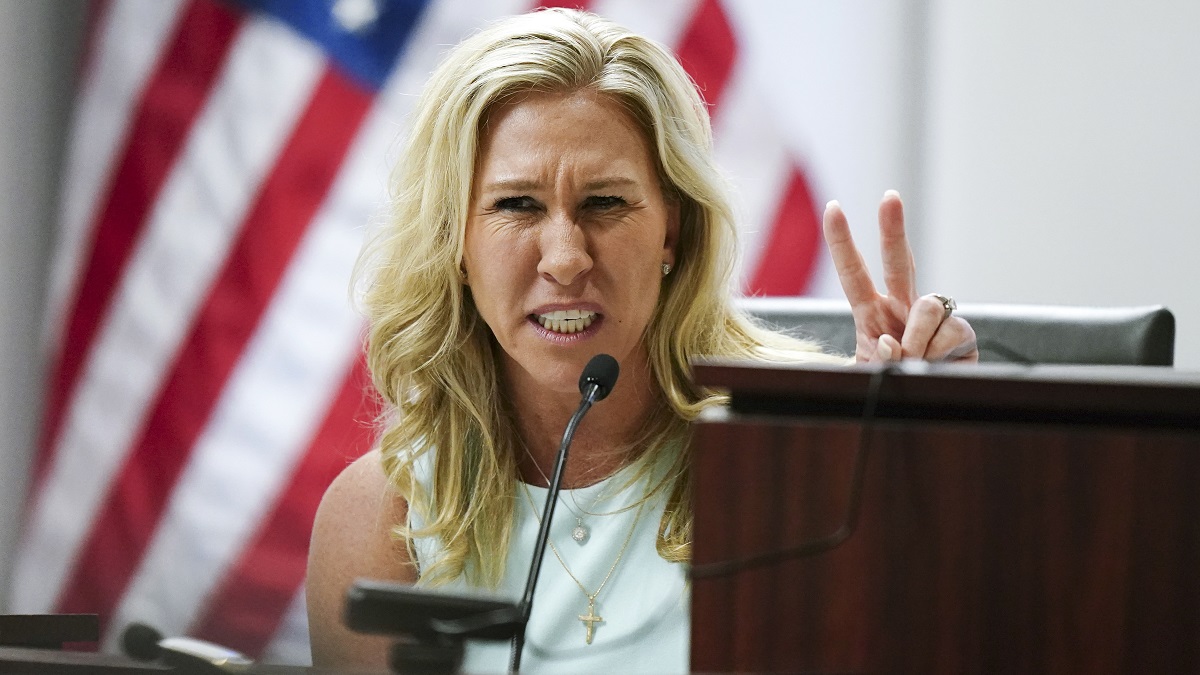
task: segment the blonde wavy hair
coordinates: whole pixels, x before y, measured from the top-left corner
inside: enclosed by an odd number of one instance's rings
[[[689,423],[706,407],[722,403],[722,396],[696,387],[689,378],[689,359],[700,356],[725,356],[788,361],[833,360],[809,344],[762,329],[732,305],[731,281],[736,253],[735,228],[724,181],[712,159],[710,122],[697,88],[666,48],[593,14],[554,8],[506,19],[464,41],[438,66],[417,102],[412,126],[394,176],[389,222],[370,237],[355,271],[363,308],[369,320],[367,355],[375,385],[389,407],[379,442],[386,474],[424,524],[420,529],[397,523],[394,533],[412,543],[416,537],[438,537],[445,555],[419,569],[422,584],[440,584],[464,574],[474,583],[495,587],[503,574],[513,518],[520,439],[511,413],[502,401],[498,349],[460,277],[465,228],[481,128],[493,106],[529,92],[596,91],[619,101],[641,126],[655,151],[664,192],[681,205],[675,272],[665,279],[655,314],[645,334],[652,372],[661,392],[640,436],[640,475],[645,476],[654,462],[666,467],[655,489],[669,492],[656,544],[662,558],[680,563],[690,558],[692,529],[691,502],[692,480],[687,451]],[[416,477],[415,462],[434,448],[431,489],[425,490]]]

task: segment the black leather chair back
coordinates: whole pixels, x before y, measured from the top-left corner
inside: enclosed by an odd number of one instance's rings
[[[1161,306],[1125,307],[1092,307],[961,303],[955,313],[971,322],[978,338],[981,361],[1020,363],[1138,365],[1171,366],[1174,358],[1175,320],[1170,310]],[[739,301],[741,307],[770,326],[816,341],[837,352],[853,355],[855,347],[854,324],[848,305],[841,301],[794,297],[780,298],[745,298]]]

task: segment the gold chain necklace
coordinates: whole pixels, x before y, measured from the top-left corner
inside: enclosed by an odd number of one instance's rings
[[[593,640],[594,624],[604,622],[603,618],[595,613],[595,604],[597,598],[613,574],[627,549],[641,516],[646,500],[643,498],[623,543],[613,563],[602,581],[595,591],[590,593],[582,583],[569,568],[555,546],[553,542],[548,540],[551,550],[564,570],[575,583],[588,600],[588,607],[587,614],[578,617],[586,626],[586,644],[590,645]],[[538,522],[541,523],[541,516],[538,512],[532,495],[527,484],[521,482],[524,493]]]
[[[590,537],[590,529],[584,524],[581,513],[575,509],[571,509],[560,496],[558,501],[563,504],[576,520],[576,525],[571,532],[571,538],[577,543],[581,545],[585,544]],[[531,462],[549,486],[551,481],[527,447],[522,444],[525,451]],[[579,508],[577,502],[575,507]]]
[[[570,499],[575,508],[571,508],[562,497],[560,492],[559,502],[569,511],[576,521],[576,525],[571,532],[571,538],[581,546],[590,539],[590,527],[583,520],[583,515],[596,516],[608,516],[620,511],[615,511],[603,513],[597,513],[581,507],[575,497],[575,490],[567,490]],[[527,447],[522,443],[523,449],[540,476],[545,480],[547,487],[551,481]],[[595,508],[599,504],[611,497],[602,492],[594,498],[590,508]]]

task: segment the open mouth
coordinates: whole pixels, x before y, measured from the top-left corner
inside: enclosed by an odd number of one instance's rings
[[[596,312],[585,310],[559,310],[551,312],[531,315],[542,327],[551,332],[566,335],[577,333],[586,330],[599,316]]]

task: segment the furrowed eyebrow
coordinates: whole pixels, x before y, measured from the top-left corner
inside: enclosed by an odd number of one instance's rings
[[[526,179],[501,179],[484,185],[483,190],[487,192],[529,192],[544,188],[543,184],[539,181]],[[583,185],[584,191],[594,191],[614,188],[635,186],[637,181],[624,177],[603,177],[588,182]]]
[[[518,179],[503,179],[489,183],[484,186],[484,190],[490,192],[500,192],[504,191],[519,192],[533,191],[541,187],[540,183],[534,180]]]
[[[583,186],[585,191],[594,191],[612,188],[636,186],[636,181],[632,179],[623,177],[607,177],[590,181]]]

